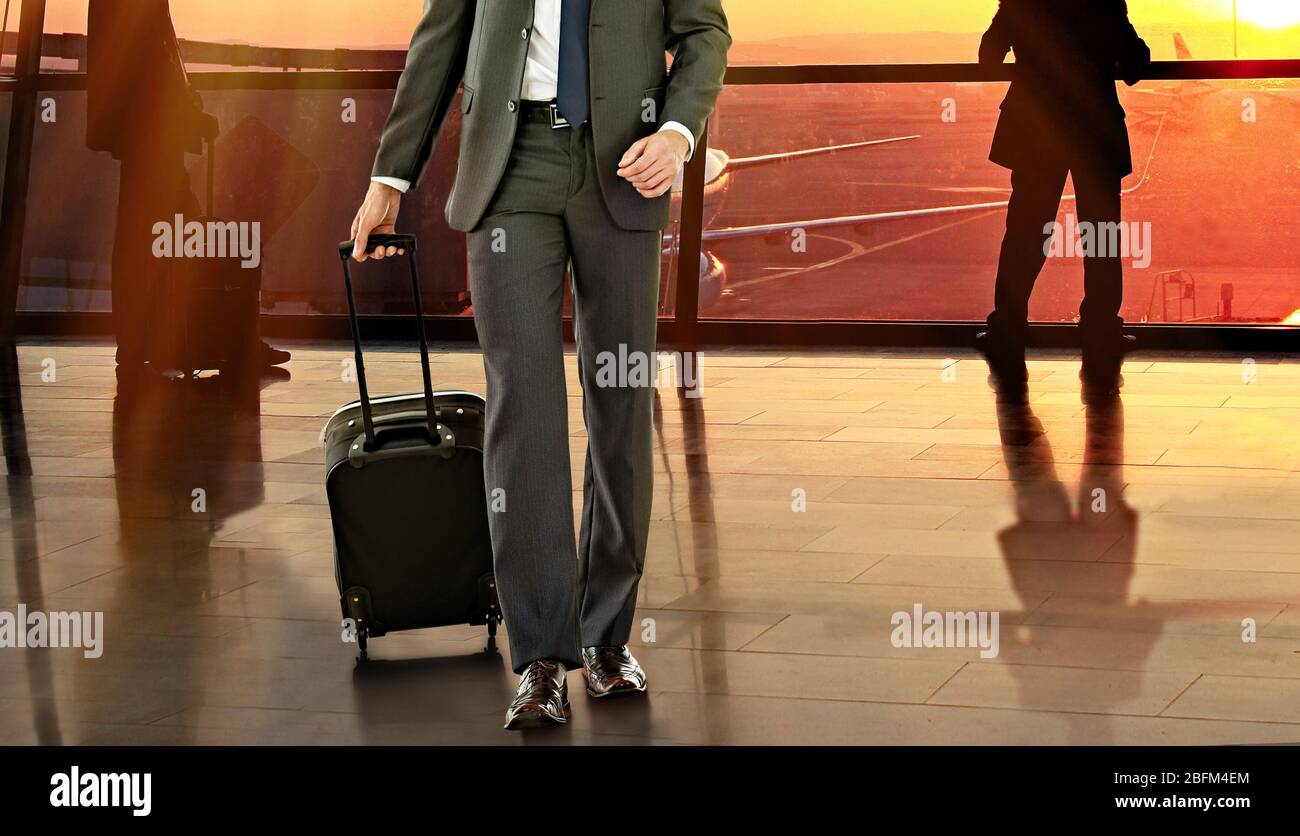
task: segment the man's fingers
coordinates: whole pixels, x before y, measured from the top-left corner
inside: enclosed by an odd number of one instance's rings
[[[671,180],[667,177],[660,177],[637,187],[639,192],[646,196],[651,196],[656,197],[662,195],[665,189],[671,185]]]
[[[672,176],[674,172],[671,166],[665,163],[654,167],[648,171],[638,179],[645,181],[657,181]]]
[[[367,249],[369,241],[370,229],[363,221],[359,226],[358,231],[354,237],[354,258],[359,262],[364,262],[367,257]]]
[[[634,184],[653,177],[662,168],[657,163],[642,165],[643,161],[638,163],[636,171],[630,168],[622,173],[625,179]]]
[[[664,172],[661,176],[655,179],[650,188],[657,190],[666,186],[670,186],[675,178],[671,172]]]
[[[630,182],[642,197],[649,198],[657,198],[666,193],[672,186],[676,179],[676,168],[670,164],[663,164],[653,169],[636,178],[630,179]]]
[[[634,143],[625,154],[619,164],[619,168],[624,168],[632,163],[641,156],[649,142],[648,137]]]
[[[370,236],[377,230],[378,224],[374,216],[375,214],[371,199],[368,197],[361,209],[358,216],[357,230],[354,238],[357,261],[365,261],[370,252],[369,243]]]
[[[647,152],[651,138],[646,138],[635,143],[619,163],[619,175],[626,177],[630,174],[638,173],[656,162],[656,155]]]
[[[620,169],[619,174],[626,179],[631,180],[640,175],[653,168],[659,161],[649,154],[644,154],[633,163]]]
[[[400,196],[394,189],[373,182],[352,224],[352,238],[354,245],[352,256],[357,262],[363,262],[370,258],[379,259],[405,252],[393,247],[386,247],[382,245],[370,246],[373,235],[394,233],[399,206]]]
[[[641,175],[631,179],[632,184],[639,188],[645,187],[651,184],[660,182],[675,175],[668,165],[661,165],[653,168]]]

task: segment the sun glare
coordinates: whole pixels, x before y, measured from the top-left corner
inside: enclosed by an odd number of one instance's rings
[[[1242,21],[1266,28],[1281,28],[1300,25],[1300,5],[1294,0],[1240,0],[1239,13]]]

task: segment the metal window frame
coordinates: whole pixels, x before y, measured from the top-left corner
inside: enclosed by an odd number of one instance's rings
[[[15,339],[17,294],[21,270],[21,250],[25,228],[27,196],[30,178],[31,158],[40,80],[41,41],[44,27],[46,0],[25,0],[20,7],[19,30],[14,76],[0,81],[0,92],[12,92],[9,132],[4,163],[3,189],[0,193],[0,343],[10,343]]]
[[[703,203],[708,133],[697,142],[697,152],[686,168],[680,229],[681,252],[696,256],[678,257],[673,316],[660,320],[660,340],[666,344],[695,346],[714,344],[742,345],[950,347],[968,345],[981,324],[964,321],[771,320],[728,320],[701,318],[698,305],[699,262],[703,229]],[[3,200],[3,230],[0,234],[0,337],[106,334],[111,332],[109,315],[101,313],[15,313],[37,93],[86,90],[85,74],[40,74],[40,52],[46,0],[28,0],[23,5],[17,78],[0,80],[0,90],[14,93]],[[945,64],[742,66],[727,69],[727,86],[833,84],[896,84],[1011,81],[1015,65]],[[1290,352],[1300,349],[1300,328],[1287,325],[1131,325],[1146,347],[1160,349]],[[399,71],[344,71],[268,72],[241,71],[193,73],[190,78],[199,90],[395,90]],[[1300,59],[1155,62],[1148,80],[1220,80],[1300,78]],[[263,316],[264,331],[272,335],[340,339],[351,336],[346,316]],[[428,317],[430,338],[445,341],[476,341],[475,325],[468,317]],[[408,339],[409,317],[364,316],[363,333],[372,338]],[[1074,342],[1073,326],[1038,322],[1031,327],[1031,342],[1044,347],[1066,347]]]

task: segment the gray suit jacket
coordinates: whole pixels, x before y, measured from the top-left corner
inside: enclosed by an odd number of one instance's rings
[[[469,232],[479,224],[504,174],[516,134],[520,96],[534,13],[534,0],[427,0],[413,40],[372,173],[418,183],[435,149],[439,132],[459,86],[463,85],[461,147],[457,177],[447,209],[447,220],[453,228]],[[618,162],[629,147],[668,121],[680,122],[700,138],[721,90],[731,38],[720,0],[592,0],[590,32],[592,127],[602,190],[611,215],[624,229],[645,231],[664,228],[668,224],[670,196],[648,201],[617,175]],[[673,53],[673,70],[669,76],[665,54]]]

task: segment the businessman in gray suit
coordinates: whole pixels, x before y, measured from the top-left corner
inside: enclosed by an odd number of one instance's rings
[[[463,118],[458,172],[447,209],[450,226],[469,234],[471,292],[489,387],[485,465],[488,495],[500,498],[490,517],[497,578],[519,688],[505,716],[509,730],[562,724],[569,718],[566,671],[582,666],[588,694],[599,697],[645,692],[646,674],[627,650],[646,550],[653,483],[652,438],[653,381],[643,386],[601,386],[596,374],[602,356],[652,357],[654,350],[663,229],[668,224],[672,185],[703,131],[721,90],[731,38],[720,0],[426,0],[373,170],[373,181],[353,227],[357,260],[398,256],[398,249],[369,246],[369,235],[394,232],[402,193],[417,185],[434,151],[441,126],[460,86]],[[581,532],[575,542],[562,334],[564,284],[570,264],[580,374],[588,439]]]

